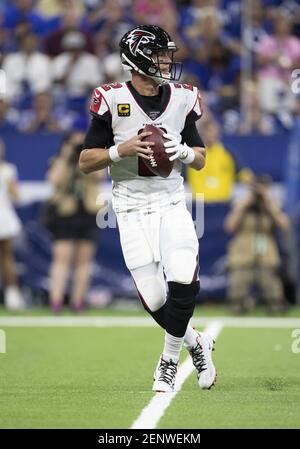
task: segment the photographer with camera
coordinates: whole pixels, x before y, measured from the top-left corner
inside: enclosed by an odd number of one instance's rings
[[[258,288],[262,299],[266,302],[270,313],[278,313],[285,309],[283,287],[279,272],[281,262],[275,235],[276,229],[285,230],[289,229],[289,219],[281,210],[269,193],[270,179],[266,176],[254,177],[250,185],[250,191],[246,198],[234,206],[227,216],[224,224],[226,232],[234,234],[228,248],[229,283],[228,290],[228,297],[233,311],[237,313],[251,311],[256,304],[251,292],[252,286]]]
[[[91,264],[95,251],[98,232],[96,221],[96,215],[99,209],[97,205],[97,197],[99,193],[99,182],[103,172],[94,173],[87,176],[82,174],[78,167],[79,156],[82,149],[84,134],[76,132],[65,139],[58,154],[53,161],[47,174],[47,178],[54,188],[53,194],[47,206],[47,212],[44,216],[44,223],[54,237],[53,252],[53,259],[50,271],[50,306],[54,312],[59,312],[62,308],[66,284],[72,267],[74,268],[72,288],[70,296],[71,307],[76,311],[82,311],[85,307],[84,299],[90,278]]]

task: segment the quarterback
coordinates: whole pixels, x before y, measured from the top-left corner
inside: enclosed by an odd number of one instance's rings
[[[80,168],[85,174],[108,167],[112,180],[113,207],[117,217],[122,249],[126,265],[131,273],[144,308],[165,331],[164,344],[154,375],[153,392],[170,392],[174,390],[179,357],[183,344],[190,353],[195,367],[200,388],[208,389],[215,383],[216,371],[211,357],[214,343],[211,337],[192,328],[189,322],[193,314],[197,295],[199,291],[198,268],[198,241],[191,215],[186,208],[183,181],[181,174],[182,164],[188,164],[197,171],[205,166],[205,148],[194,124],[202,115],[200,95],[196,87],[178,83],[183,66],[172,59],[177,46],[161,27],[141,25],[127,32],[120,41],[120,53],[124,70],[131,70],[132,80],[128,82],[103,85],[95,88],[90,109],[92,118],[80,158]],[[169,177],[154,175],[143,160],[151,160],[154,144],[151,140],[151,132],[142,131],[149,123],[164,130],[165,149],[170,161],[175,161]]]

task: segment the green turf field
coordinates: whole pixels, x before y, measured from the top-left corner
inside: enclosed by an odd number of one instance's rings
[[[6,331],[7,354],[0,354],[0,428],[129,428],[152,397],[152,375],[161,349],[163,333],[159,328],[127,327],[102,328],[90,327],[0,327]],[[217,387],[209,391],[201,391],[198,387],[194,372],[186,381],[159,422],[158,428],[300,428],[300,353],[296,354],[291,351],[292,340],[291,335],[293,328],[234,328],[224,327],[218,338],[214,358],[218,371]]]

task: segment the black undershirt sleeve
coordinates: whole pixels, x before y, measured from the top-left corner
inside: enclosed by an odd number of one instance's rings
[[[105,113],[103,118],[93,116],[88,130],[84,142],[84,149],[97,148],[108,148],[114,144],[114,138],[110,124],[109,120],[107,120],[107,117],[104,117],[106,115]]]
[[[199,134],[195,121],[199,118],[194,111],[187,116],[184,129],[181,133],[182,139],[182,143],[186,143],[188,146],[193,147],[203,147],[205,146]]]

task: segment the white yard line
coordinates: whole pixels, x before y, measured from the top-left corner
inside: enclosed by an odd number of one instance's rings
[[[177,375],[175,392],[171,393],[156,393],[147,406],[142,411],[138,418],[134,422],[131,427],[131,429],[153,429],[155,428],[176,395],[180,390],[183,384],[193,371],[194,369],[191,357],[189,355],[179,368]],[[206,327],[204,331],[216,339],[223,327],[222,321],[216,321],[214,320]]]
[[[157,326],[153,319],[149,317],[115,316],[116,317],[96,317],[82,316],[78,317],[74,316],[29,316],[0,316],[0,327],[123,327],[152,327]],[[205,326],[214,321],[222,321],[224,327],[243,328],[300,328],[300,318],[284,318],[262,317],[207,317],[205,318],[193,318],[192,325],[197,326]]]

